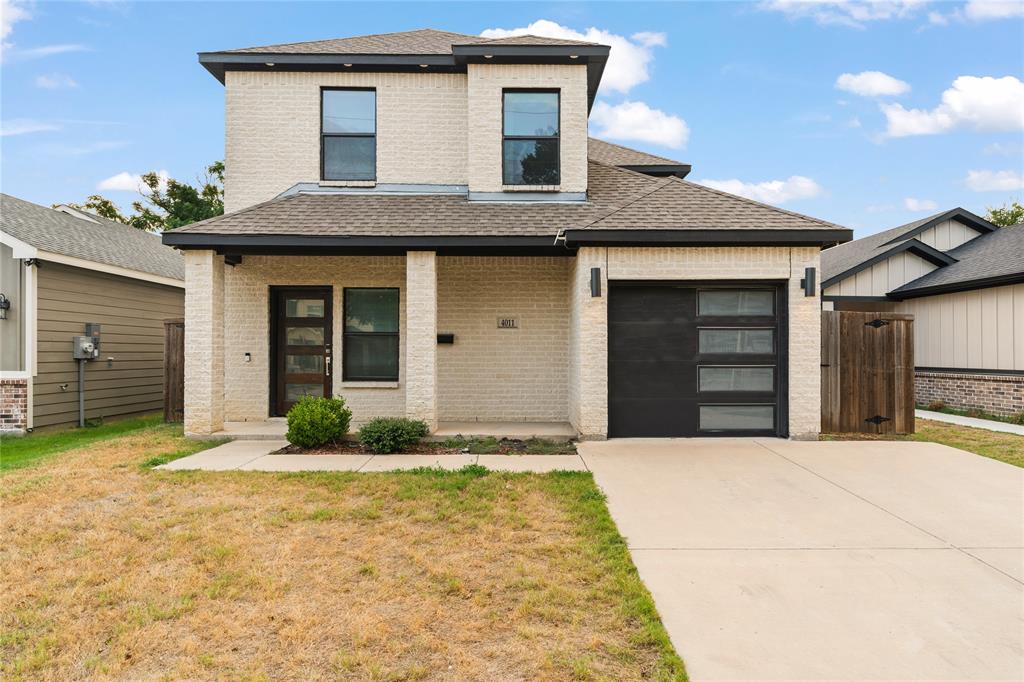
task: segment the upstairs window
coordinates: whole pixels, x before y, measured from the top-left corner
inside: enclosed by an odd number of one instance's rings
[[[376,180],[376,128],[375,89],[323,89],[321,105],[321,179],[326,180]]]
[[[560,183],[559,120],[559,91],[535,91],[509,90],[503,92],[503,185],[556,185]]]

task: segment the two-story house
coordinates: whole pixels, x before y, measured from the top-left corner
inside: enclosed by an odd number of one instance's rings
[[[186,432],[199,435],[217,432],[225,423],[281,417],[301,395],[344,396],[358,424],[376,416],[401,415],[423,419],[435,429],[448,423],[477,424],[480,432],[507,423],[562,425],[584,438],[755,434],[806,437],[819,431],[819,354],[820,302],[814,278],[822,247],[851,239],[848,229],[687,182],[688,165],[588,138],[588,117],[610,49],[605,45],[527,36],[492,40],[434,29],[205,53],[198,60],[224,85],[226,108],[226,215],[164,234],[164,242],[186,251]]]

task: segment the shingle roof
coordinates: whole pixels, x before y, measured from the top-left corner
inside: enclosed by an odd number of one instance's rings
[[[0,230],[40,250],[99,263],[180,280],[184,280],[184,264],[182,255],[173,248],[163,245],[157,235],[96,216],[90,216],[91,220],[74,216],[64,212],[42,206],[5,194],[0,194]]]
[[[256,46],[223,51],[229,53],[265,54],[364,54],[371,55],[445,55],[452,54],[452,45],[516,45],[539,46],[551,45],[562,46],[582,45],[587,46],[598,44],[589,42],[527,35],[490,39],[477,36],[433,29],[418,29],[409,31],[270,45]]]
[[[824,250],[821,256],[822,281],[835,277],[887,251],[897,242],[911,238],[920,228],[930,224],[936,224],[948,218],[957,217],[984,226],[992,227],[981,218],[961,208],[950,209],[859,239],[835,246]]]
[[[337,193],[301,193],[290,195],[175,230],[174,234],[350,236],[455,236],[554,237],[564,230],[640,229],[837,230],[838,226],[671,177],[656,178],[591,160],[589,167],[589,186],[587,202],[492,202],[470,201],[463,195],[425,195],[407,196]]]
[[[958,247],[947,252],[951,257],[956,258],[958,262],[939,268],[894,290],[897,295],[942,286],[967,283],[997,277],[1017,275],[1024,276],[1024,224],[1001,228],[971,240]]]
[[[591,160],[615,166],[664,165],[685,165],[677,161],[643,152],[595,138],[591,137],[588,140],[588,156]]]

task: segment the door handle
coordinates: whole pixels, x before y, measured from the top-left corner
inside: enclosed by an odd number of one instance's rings
[[[331,377],[331,357],[329,354],[325,356],[325,377]]]

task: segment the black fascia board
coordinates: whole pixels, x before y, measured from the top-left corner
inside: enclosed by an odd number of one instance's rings
[[[667,246],[682,245],[686,246],[723,245],[764,246],[777,245],[800,246],[821,246],[850,241],[853,232],[845,228],[816,230],[800,229],[718,229],[570,229],[565,231],[565,242],[568,247],[587,246]]]
[[[616,167],[644,174],[659,177],[673,176],[683,179],[689,174],[692,169],[691,164],[623,164]]]
[[[912,238],[921,233],[947,220],[955,219],[982,234],[990,233],[998,229],[997,226],[975,214],[959,207],[938,215],[919,226],[884,243],[883,246]]]
[[[934,264],[941,267],[958,262],[957,259],[916,239],[908,239],[885,251],[825,280],[821,284],[821,290],[833,285],[901,252],[909,251]]]
[[[898,289],[888,293],[888,297],[895,300],[904,300],[948,293],[952,293],[1024,283],[1024,272],[1020,272],[970,280],[946,283],[903,290]]]
[[[430,69],[439,67],[447,72],[464,70],[464,66],[457,64],[454,55],[433,54],[419,55],[402,54],[398,55],[386,54],[321,54],[206,52],[198,54],[199,63],[223,84],[225,70],[270,71],[345,71],[351,70],[399,71],[422,70],[421,64],[426,64]],[[345,68],[344,64],[353,64]]]

